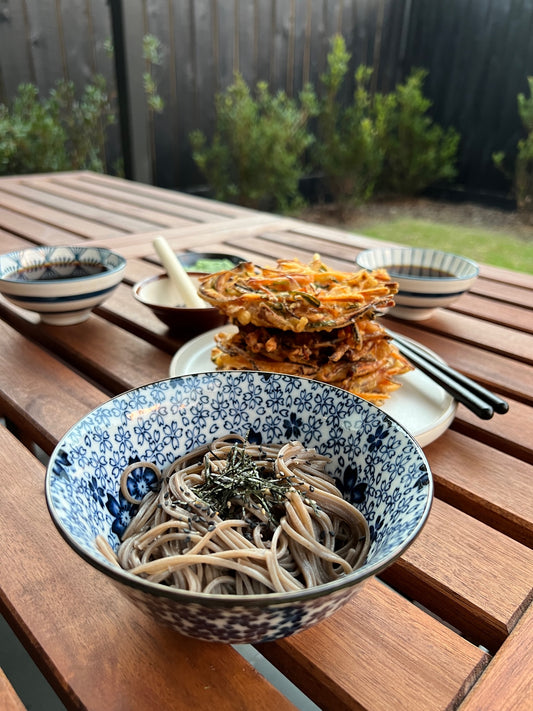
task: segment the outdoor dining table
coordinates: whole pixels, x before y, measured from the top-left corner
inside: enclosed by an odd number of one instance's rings
[[[169,376],[170,361],[184,342],[133,297],[132,284],[163,271],[152,244],[156,235],[163,235],[176,253],[198,250],[235,254],[265,266],[281,257],[308,260],[317,252],[330,267],[354,271],[357,252],[379,244],[372,239],[340,229],[112,177],[83,171],[0,178],[0,254],[34,245],[93,244],[108,247],[128,258],[123,282],[85,322],[71,326],[48,325],[0,297],[0,463],[0,611],[67,708],[106,711],[146,709],[287,709],[297,707],[282,685],[262,674],[237,647],[190,639],[156,623],[70,548],[49,518],[44,491],[46,459],[65,432],[92,409],[121,392]],[[436,352],[452,366],[508,400],[509,412],[481,421],[461,404],[448,430],[424,448],[435,480],[435,497],[427,524],[406,553],[330,618],[294,636],[260,645],[257,651],[321,709],[507,711],[533,709],[533,276],[482,264],[475,286],[451,306],[420,322],[384,317],[385,324]],[[14,691],[0,672],[0,707],[17,709]]]

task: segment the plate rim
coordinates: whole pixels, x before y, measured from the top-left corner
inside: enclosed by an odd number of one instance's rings
[[[458,403],[452,396],[447,394],[449,399],[448,404],[444,407],[440,416],[436,420],[429,423],[427,427],[419,429],[414,433],[403,422],[399,422],[409,434],[414,437],[420,446],[424,447],[437,439],[448,429],[455,417]],[[176,351],[171,360],[169,368],[169,376],[173,377],[202,372],[216,372],[216,368],[203,368],[199,370],[178,370],[180,360],[188,357],[188,350],[193,352],[199,342],[212,342],[216,333],[227,332],[238,332],[238,327],[232,324],[226,324],[221,327],[215,328],[198,335],[185,343]],[[421,348],[445,365],[444,359],[430,349],[408,337],[402,337]],[[390,415],[394,417],[398,421],[398,416]]]

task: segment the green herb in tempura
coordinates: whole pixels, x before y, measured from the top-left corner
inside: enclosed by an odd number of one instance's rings
[[[204,502],[217,511],[222,520],[237,517],[247,518],[254,511],[266,518],[270,526],[274,528],[279,524],[279,514],[283,511],[282,506],[286,499],[286,494],[293,486],[288,479],[276,476],[273,467],[258,465],[246,451],[246,447],[235,443],[229,453],[223,470],[218,472],[209,455],[204,457],[204,482],[196,488],[197,494]]]

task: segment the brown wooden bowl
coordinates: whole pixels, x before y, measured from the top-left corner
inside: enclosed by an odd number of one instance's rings
[[[157,276],[150,277],[134,285],[133,292],[136,299],[150,309],[168,327],[171,332],[181,335],[193,336],[223,325],[227,322],[227,317],[217,309],[206,304],[206,308],[190,308],[176,303],[175,291],[169,278],[165,273]],[[198,279],[205,274],[195,273],[188,274],[194,283],[198,286]]]

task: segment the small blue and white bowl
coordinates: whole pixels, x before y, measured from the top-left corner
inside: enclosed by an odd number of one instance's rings
[[[101,304],[120,283],[126,266],[126,260],[121,256],[107,249],[98,247],[60,246],[45,246],[12,252],[0,256],[0,292],[12,303],[24,309],[39,313],[42,323],[58,325],[72,325],[86,320],[93,308]]]
[[[52,454],[46,474],[46,496],[50,514],[59,531],[80,557],[107,576],[155,620],[185,635],[211,641],[231,643],[257,643],[285,637],[317,623],[344,605],[367,579],[385,569],[405,551],[420,532],[428,516],[433,496],[433,481],[426,458],[417,442],[399,425],[376,406],[337,387],[307,379],[274,373],[229,371],[180,376],[149,384],[122,394],[97,407],[67,432]],[[352,573],[329,583],[295,592],[248,595],[209,594],[187,591],[144,580],[110,563],[96,548],[95,539],[101,534],[116,551],[120,536],[138,507],[124,499],[119,487],[120,473],[131,461],[148,460],[163,468],[177,457],[220,436],[232,432],[249,437],[250,442],[285,442],[296,439],[332,458],[329,473],[335,477],[345,498],[356,505],[368,520],[372,541],[366,564]],[[154,482],[153,471],[141,468],[134,470],[136,490],[147,491]]]
[[[429,318],[437,308],[446,307],[471,288],[479,273],[479,266],[470,259],[450,253],[434,249],[389,247],[363,251],[356,258],[356,264],[361,268],[369,270],[385,268],[393,281],[399,283],[399,292],[394,297],[396,305],[391,311],[391,315],[408,320],[423,320]]]

